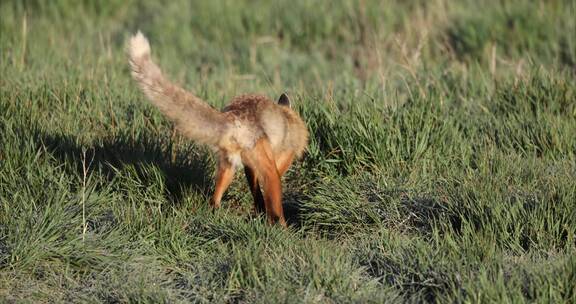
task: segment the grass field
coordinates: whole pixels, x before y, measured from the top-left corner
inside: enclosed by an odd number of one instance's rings
[[[0,302],[175,303],[179,302],[286,303],[361,303],[365,302],[576,303],[576,15],[575,1],[455,1],[445,0],[419,1],[232,1],[141,1],[8,0],[0,2]],[[213,212],[208,208],[215,160],[209,151],[176,134],[172,125],[145,99],[131,79],[124,49],[127,38],[139,28],[150,38],[154,57],[172,78],[218,108],[239,93],[260,92],[274,98],[286,91],[309,127],[311,138],[305,157],[291,168],[284,180],[284,203],[290,229],[270,226],[252,213],[252,198],[240,173],[223,199],[223,209]]]

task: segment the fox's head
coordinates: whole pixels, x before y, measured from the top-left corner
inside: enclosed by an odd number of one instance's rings
[[[289,99],[287,95],[284,93],[282,93],[278,100],[278,104],[281,105],[286,106],[290,108],[291,108],[291,104]]]

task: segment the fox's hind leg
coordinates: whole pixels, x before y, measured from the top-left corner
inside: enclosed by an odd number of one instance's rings
[[[255,209],[257,213],[261,213],[265,212],[265,205],[263,196],[260,187],[256,173],[254,170],[247,166],[244,167],[246,177],[248,182],[249,186],[254,202]]]
[[[282,152],[277,155],[276,154],[275,160],[276,166],[280,177],[282,177],[288,169],[292,163],[294,158],[294,153],[290,151],[291,152]]]
[[[227,159],[226,155],[221,154],[218,164],[218,170],[217,168],[215,187],[214,193],[211,202],[211,206],[215,208],[220,208],[221,199],[225,191],[229,186],[232,181],[234,174],[235,169],[232,163]]]
[[[273,154],[269,142],[265,139],[261,139],[256,144],[253,149],[242,152],[242,160],[245,166],[249,167],[256,175],[257,181],[261,182],[264,190],[264,201],[268,222],[271,223],[277,222],[286,227],[282,204],[282,190],[280,176],[276,167],[275,161],[273,159]]]
[[[265,208],[264,199],[260,187],[259,183],[258,178],[255,171],[246,165],[244,168],[246,177],[254,200],[254,204],[256,212],[261,213],[265,212]],[[278,173],[281,178],[290,166],[293,160],[294,155],[291,151],[286,153],[281,153],[275,157],[275,162]]]

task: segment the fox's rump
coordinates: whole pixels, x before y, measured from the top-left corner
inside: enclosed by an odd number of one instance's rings
[[[234,132],[230,132],[234,135],[237,142],[242,143],[243,148],[250,149],[258,139],[265,137],[271,145],[273,152],[278,153],[286,151],[292,151],[295,156],[299,157],[304,149],[308,138],[308,132],[302,120],[292,110],[285,106],[279,105],[264,96],[258,95],[242,95],[233,99],[228,106],[224,108],[223,112],[230,120],[234,122]]]

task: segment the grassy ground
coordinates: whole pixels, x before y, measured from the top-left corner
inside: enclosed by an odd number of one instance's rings
[[[364,302],[576,302],[576,25],[574,1],[296,1],[143,1],[52,1],[1,1],[0,14],[0,302],[286,302],[303,303]],[[252,214],[252,203],[243,178],[237,178],[225,196],[222,210],[212,213],[206,205],[211,192],[214,159],[208,151],[175,134],[173,127],[145,100],[129,76],[124,48],[127,37],[139,28],[150,37],[155,57],[173,79],[219,107],[235,94],[258,91],[274,98],[287,91],[309,127],[312,136],[306,155],[285,176],[284,202],[291,228],[270,227]]]

